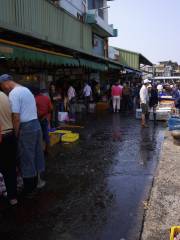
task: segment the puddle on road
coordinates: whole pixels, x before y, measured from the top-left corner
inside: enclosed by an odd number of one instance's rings
[[[104,118],[100,118],[91,120],[88,127],[82,131],[80,139],[76,144],[62,145],[56,146],[47,162],[47,170],[46,177],[48,182],[46,189],[32,202],[30,207],[27,202],[23,202],[20,208],[25,216],[22,223],[19,219],[23,216],[17,212],[14,214],[11,222],[4,214],[0,215],[2,219],[0,229],[5,234],[11,232],[14,239],[23,240],[34,240],[38,239],[53,240],[107,240],[111,239],[116,240],[123,238],[130,240],[130,235],[138,236],[140,231],[141,223],[144,212],[142,201],[146,200],[148,196],[157,162],[160,149],[163,138],[163,131],[161,126],[143,131],[139,126],[139,122],[131,118],[121,118],[117,115]]]

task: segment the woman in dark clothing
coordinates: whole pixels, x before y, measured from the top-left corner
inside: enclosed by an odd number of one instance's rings
[[[61,111],[62,111],[62,106],[64,105],[63,100],[60,89],[56,88],[58,87],[52,83],[50,86],[49,93],[51,101],[53,105],[52,117],[51,126],[53,127],[57,127],[58,125],[58,112]]]
[[[153,85],[150,93],[149,106],[149,107],[153,109],[153,113],[154,123],[156,123],[156,108],[158,104],[158,91],[156,85]]]

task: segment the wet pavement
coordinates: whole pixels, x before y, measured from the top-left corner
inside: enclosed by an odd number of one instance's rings
[[[144,212],[151,188],[161,146],[163,140],[164,128],[162,123],[155,127],[151,124],[149,129],[141,129],[139,121],[128,115],[124,116],[117,114],[102,114],[100,115],[90,115],[87,119],[83,119],[77,124],[85,127],[82,129],[72,129],[80,133],[80,140],[72,144],[59,144],[53,147],[51,152],[47,160],[47,168],[46,175],[47,185],[45,189],[37,194],[37,198],[22,200],[17,208],[12,209],[8,207],[0,200],[0,239],[17,240],[107,240],[119,240],[123,239],[128,240],[138,240],[141,234]]]

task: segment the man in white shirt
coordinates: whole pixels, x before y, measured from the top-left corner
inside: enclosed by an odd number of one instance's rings
[[[75,114],[76,110],[75,108],[76,106],[76,92],[73,86],[72,85],[71,83],[70,86],[69,86],[67,94],[68,98],[69,113],[69,117],[70,121],[75,122],[76,118]]]
[[[24,183],[24,190],[25,194],[32,193],[37,186],[37,175],[42,172],[45,168],[44,161],[44,156],[42,146],[42,137],[41,128],[38,119],[37,115],[37,111],[35,99],[33,95],[30,90],[14,82],[12,76],[8,75],[9,74],[5,74],[0,76],[0,85],[3,91],[9,94],[9,98],[12,112],[13,124],[16,136],[18,140],[18,144],[21,167],[22,174]]]
[[[163,85],[159,83],[157,86],[158,93],[161,93],[163,90]]]
[[[85,100],[86,110],[88,113],[89,109],[89,105],[92,94],[92,91],[91,86],[87,83],[86,82],[83,90],[83,95]]]
[[[147,127],[146,120],[146,116],[148,113],[148,105],[149,101],[148,88],[147,88],[150,83],[151,82],[147,79],[146,78],[143,82],[143,84],[140,90],[140,101],[142,112],[142,127]]]

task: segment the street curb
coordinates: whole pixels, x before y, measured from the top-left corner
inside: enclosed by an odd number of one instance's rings
[[[175,225],[179,225],[180,221],[180,147],[173,144],[173,139],[170,133],[166,132],[163,145],[160,156],[160,160],[159,165],[157,169],[151,193],[150,200],[148,206],[148,210],[146,211],[144,224],[141,237],[141,240],[165,240],[169,239],[169,231],[171,226]]]

